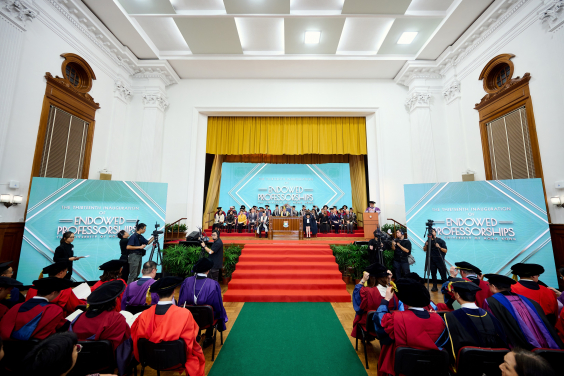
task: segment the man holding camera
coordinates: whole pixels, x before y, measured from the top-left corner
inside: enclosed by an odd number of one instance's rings
[[[392,240],[392,249],[394,252],[394,259],[393,264],[394,272],[396,280],[402,277],[402,271],[404,277],[410,272],[408,256],[411,254],[411,250],[412,246],[410,241],[405,238],[405,233],[403,229],[396,229],[396,239]]]
[[[437,238],[435,229],[433,229],[431,233],[432,235],[432,239],[430,261],[430,273],[432,277],[433,287],[430,291],[434,292],[438,291],[436,274],[438,269],[441,276],[443,282],[447,280],[447,271],[444,259],[445,255],[447,252],[447,247],[445,241],[439,238]],[[428,241],[426,241],[424,251],[427,252],[428,246]]]
[[[136,224],[136,233],[129,237],[129,240],[127,244],[127,250],[129,251],[128,260],[129,268],[130,272],[127,281],[128,284],[132,282],[137,279],[141,269],[142,262],[142,258],[146,252],[145,247],[153,242],[154,238],[152,236],[149,241],[142,235],[146,230],[146,224],[142,223]]]
[[[213,261],[213,265],[208,275],[208,277],[218,282],[219,273],[219,269],[223,268],[223,244],[221,239],[219,238],[220,234],[218,230],[214,230],[212,233],[212,238],[214,241],[210,249],[202,240],[201,244],[202,250],[209,254],[209,260]]]

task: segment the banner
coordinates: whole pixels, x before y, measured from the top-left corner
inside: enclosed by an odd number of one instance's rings
[[[541,179],[517,179],[513,180],[500,180],[427,184],[404,185],[408,236],[412,243],[412,253],[417,262],[410,269],[423,276],[425,263],[425,253],[421,250],[425,242],[425,224],[429,218],[434,220],[437,236],[446,242],[448,250],[445,259],[448,270],[455,262],[466,261],[480,268],[485,273],[495,273],[511,276],[510,266],[520,262],[541,264],[545,269],[545,273],[539,278],[549,286],[558,286],[556,271],[548,222],[543,188]]]
[[[74,256],[90,256],[74,262],[72,278],[76,281],[97,281],[102,273],[97,267],[103,263],[112,259],[119,259],[121,254],[117,233],[123,229],[132,234],[137,219],[148,226],[144,237],[149,239],[157,223],[161,232],[165,225],[165,217],[167,190],[167,183],[144,183],[140,182],[45,178],[34,177],[32,182],[17,277],[17,279],[27,286],[37,279],[42,269],[53,262],[54,251],[59,245],[64,232],[71,231],[75,234],[74,247]],[[152,247],[148,246],[143,262],[147,261]],[[161,234],[160,242],[162,247],[163,239]]]
[[[226,211],[232,204],[238,210],[241,205],[245,205],[247,209],[255,205],[259,207],[269,205],[272,210],[276,204],[282,205],[289,204],[300,210],[303,204],[309,209],[314,205],[321,207],[326,204],[330,206],[335,205],[339,207],[346,205],[350,207],[352,203],[349,163],[309,164],[223,163],[220,190],[219,205]]]

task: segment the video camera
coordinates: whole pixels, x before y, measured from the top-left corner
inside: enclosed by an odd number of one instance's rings
[[[209,242],[209,237],[205,236],[201,227],[197,227],[199,231],[198,240],[199,242],[203,242],[205,243]]]
[[[393,238],[388,234],[380,230],[380,226],[374,231],[374,235],[377,240],[380,244],[380,248],[383,250],[387,250],[392,248],[392,244]]]
[[[161,226],[159,225],[161,224],[155,223],[155,229],[152,234],[152,235],[155,239],[158,238],[159,235],[164,233],[164,231],[160,231],[157,229]]]

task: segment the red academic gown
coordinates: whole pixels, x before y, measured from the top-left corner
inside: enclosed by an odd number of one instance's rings
[[[555,326],[555,328],[561,340],[564,342],[564,309],[562,309],[559,316]]]
[[[357,332],[357,324],[360,324],[365,331],[366,327],[367,312],[377,310],[380,305],[380,303],[383,298],[380,293],[377,287],[362,287],[360,290],[360,296],[362,300],[360,306],[360,307],[364,312],[362,315],[356,314],[353,323],[353,329],[351,333],[352,337],[356,338]],[[397,310],[399,305],[399,299],[394,295],[393,299],[389,302],[388,306],[390,311]]]
[[[199,330],[198,326],[193,318],[191,313],[186,309],[172,305],[164,315],[156,315],[155,310],[157,306],[153,306],[142,313],[134,323],[131,329],[135,358],[139,362],[139,354],[137,343],[140,338],[145,338],[152,342],[157,343],[164,341],[172,341],[182,338],[186,344],[187,359],[184,367],[186,372],[191,376],[203,376],[205,369],[205,359],[202,349],[196,340]]]
[[[40,317],[39,321],[28,338],[43,339],[54,333],[61,328],[68,322],[65,318],[62,308],[58,305],[49,303],[43,299],[33,299],[27,302],[17,304],[13,307],[5,314],[0,323],[0,336],[3,340],[7,340],[11,338],[13,333],[19,330],[38,316]]]
[[[434,313],[430,313],[430,317],[426,319],[419,318],[411,310],[407,309],[404,311],[395,311],[384,315],[381,321],[382,327],[394,342],[390,345],[382,345],[378,365],[378,375],[390,374],[395,375],[394,366],[396,348],[401,346],[425,350],[439,350],[435,343],[438,340],[445,329],[445,324],[440,315]]]
[[[65,317],[76,311],[78,305],[85,305],[86,301],[78,299],[72,290],[72,288],[68,288],[61,291],[59,295],[54,299],[50,302],[58,305],[63,309]],[[37,290],[33,288],[30,288],[27,293],[25,301],[29,300],[37,295]]]
[[[121,301],[123,297],[125,290],[124,290],[117,299],[116,302],[116,304],[115,311],[119,313],[121,310]],[[111,281],[101,282],[103,281],[98,281],[96,284],[91,287],[91,293],[103,284]],[[122,279],[121,278],[116,280],[121,280],[126,286],[127,288],[127,283]]]
[[[4,315],[8,312],[9,308],[6,306],[2,304],[0,304],[0,320],[2,319]]]
[[[511,290],[515,293],[527,297],[528,299],[536,301],[543,309],[545,315],[554,315],[554,317],[558,317],[558,305],[555,293],[549,289],[541,285],[538,285],[539,289],[535,290],[526,287],[519,282],[511,286]]]
[[[86,316],[86,313],[81,314],[72,325],[72,330],[77,336],[80,341],[91,340],[107,340],[111,342],[114,350],[115,351],[119,345],[131,337],[131,330],[123,315],[114,311],[105,311],[94,317],[90,318]]]

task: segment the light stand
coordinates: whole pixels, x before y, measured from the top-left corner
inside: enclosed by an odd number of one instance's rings
[[[431,260],[432,238],[432,234],[434,222],[433,220],[429,219],[426,224],[426,228],[424,237],[426,236],[428,240],[427,241],[426,261],[425,265],[424,280],[426,279],[427,289],[429,289],[429,282],[431,275],[430,266]]]

